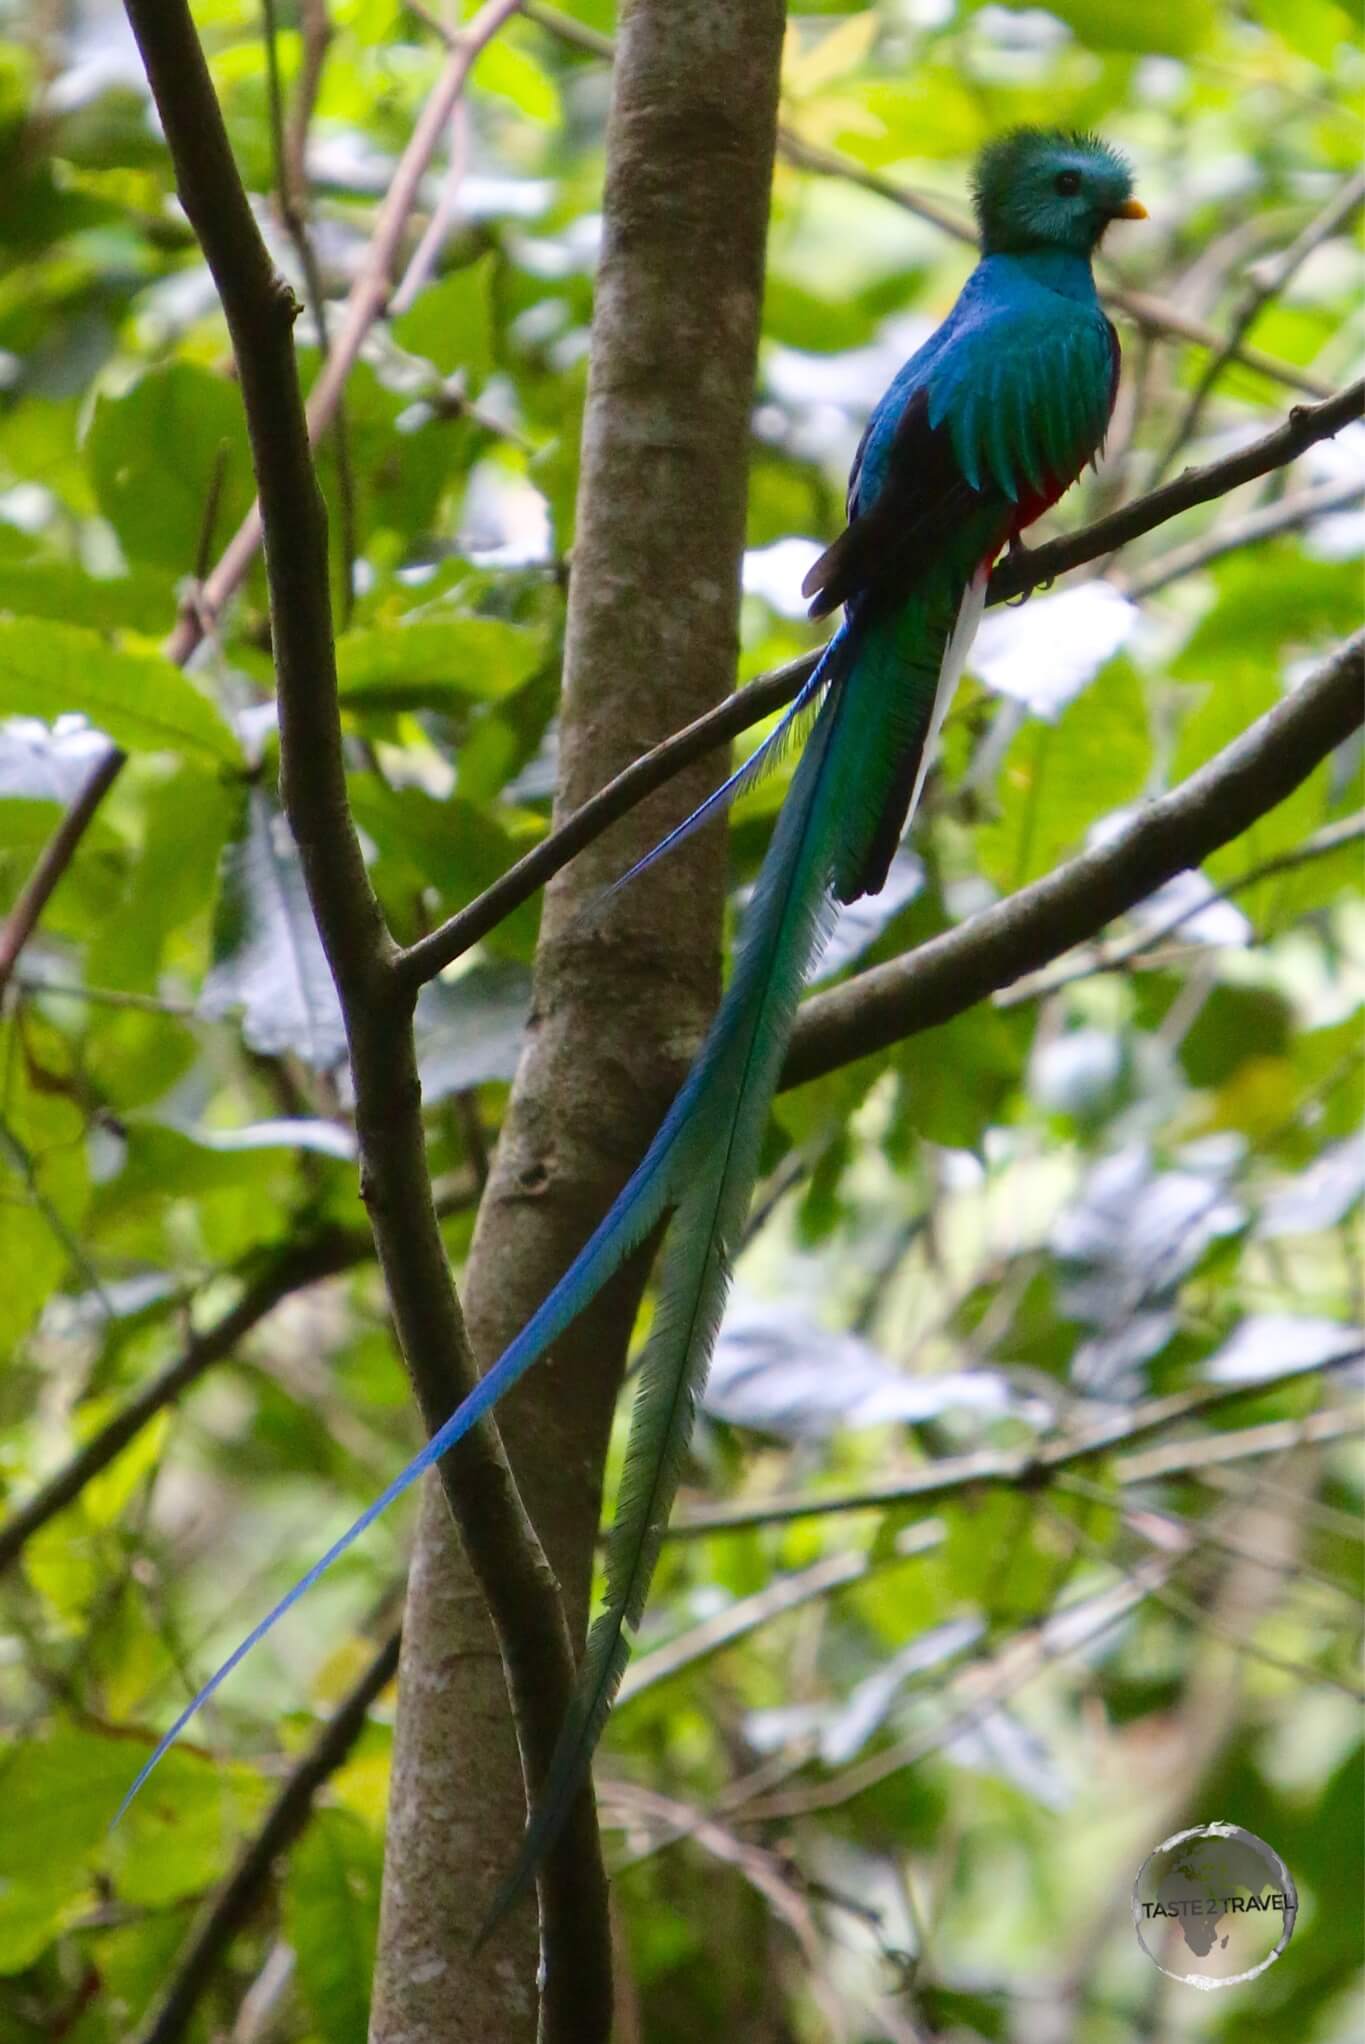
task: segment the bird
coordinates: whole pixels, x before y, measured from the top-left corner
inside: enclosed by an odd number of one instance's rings
[[[780,724],[742,767],[616,884],[624,885],[691,834],[776,760],[804,721],[814,715],[744,918],[729,985],[696,1061],[633,1175],[571,1265],[516,1338],[414,1458],[229,1656],[162,1738],[124,1797],[119,1816],[192,1717],[252,1648],[392,1502],[454,1445],[550,1347],[661,1220],[669,1222],[652,1327],[644,1351],[606,1557],[604,1607],[591,1627],[561,1737],[484,1933],[530,1882],[584,1783],[639,1625],[682,1468],[759,1165],[761,1144],[802,987],[840,907],[879,891],[915,807],[983,606],[991,565],[1100,455],[1115,400],[1121,351],[1092,279],[1092,257],[1111,222],[1147,218],[1123,155],[1094,134],[1021,126],[985,146],[971,180],[981,256],[944,321],[900,370],[873,411],[852,462],[845,529],[811,567],[802,587],[816,619],[843,607],[843,619]]]

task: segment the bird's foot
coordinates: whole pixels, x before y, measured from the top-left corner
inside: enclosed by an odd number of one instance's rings
[[[1008,558],[1011,565],[1025,574],[1035,550],[1025,544],[1017,532],[1011,535],[1008,544]],[[1052,587],[1055,577],[1048,577],[1035,582],[1031,582],[1015,596],[1005,600],[1010,607],[1021,607],[1038,587],[1045,591]]]

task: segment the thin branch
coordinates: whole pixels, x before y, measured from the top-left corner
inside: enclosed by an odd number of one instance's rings
[[[1354,635],[1287,698],[1172,793],[1146,805],[1110,839],[907,956],[868,969],[842,985],[806,1001],[799,1015],[781,1084],[798,1085],[949,1019],[1097,934],[1105,925],[1237,836],[1296,789],[1330,753],[1362,725],[1365,631]]]
[[[305,202],[308,189],[307,144],[329,49],[335,32],[329,16],[327,0],[299,0],[299,25],[302,42],[302,62],[291,108],[285,123],[282,155],[284,187],[301,202]]]
[[[278,1251],[246,1286],[236,1303],[200,1334],[192,1336],[182,1351],[145,1383],[28,1498],[0,1524],[0,1575],[18,1559],[26,1542],[82,1492],[162,1409],[173,1403],[212,1366],[231,1355],[253,1328],[290,1294],[346,1270],[374,1253],[368,1231],[333,1229]]]
[[[1268,879],[1333,854],[1365,836],[1365,811],[1323,827],[1299,845],[1256,864],[1187,906],[1155,931],[1148,930],[1119,945],[1101,948],[1072,968],[1058,973],[1035,975],[1014,984],[996,998],[998,1007],[1009,1007],[1049,996],[1066,986],[1100,974],[1120,971],[1154,957],[1182,927],[1220,900],[1226,900]]]
[[[345,1761],[366,1724],[371,1707],[397,1674],[401,1633],[395,1627],[300,1760],[292,1768],[254,1838],[249,1841],[181,1957],[163,1997],[137,2036],[136,2044],[177,2044],[187,2034],[197,2009],[235,1936],[247,1923],[270,1882],[275,1862],[295,1841],[306,1824],[319,1791]]]
[[[1281,1655],[1258,1644],[1239,1627],[1221,1618],[1215,1610],[1204,1606],[1168,1582],[1148,1588],[1146,1595],[1199,1632],[1221,1639],[1238,1653],[1292,1677],[1300,1683],[1333,1687],[1359,1702],[1365,1701],[1365,1689],[1348,1678]],[[1110,1568],[1130,1582],[1136,1570],[1113,1555],[1080,1524],[1063,1516],[1045,1496],[1039,1500],[1042,1509],[1055,1526],[1064,1527],[1071,1538],[1092,1561]],[[1184,1547],[1186,1553],[1194,1551],[1193,1541]],[[1216,1544],[1217,1533],[1209,1537]]]
[[[1311,1566],[1299,1556],[1270,1555],[1195,1516],[1174,1510],[1171,1506],[1124,1502],[1122,1508],[1123,1523],[1150,1546],[1169,1546],[1172,1538],[1185,1548],[1212,1547],[1269,1574],[1282,1577],[1289,1575],[1355,1601],[1355,1588]],[[1112,1506],[1115,1501],[1113,1490],[1073,1474],[1063,1474],[1057,1478],[1057,1489],[1103,1506]],[[1158,1525],[1169,1530],[1169,1535],[1153,1530]]]
[[[1247,333],[1267,304],[1283,291],[1311,254],[1321,245],[1348,224],[1365,201],[1365,171],[1343,183],[1333,199],[1285,251],[1252,267],[1251,281],[1229,325],[1226,339],[1205,365],[1169,443],[1155,470],[1154,481],[1164,474],[1183,447],[1195,437],[1207,403],[1226,366],[1237,357]]]
[[[429,220],[401,281],[390,300],[390,313],[396,318],[413,304],[427,282],[458,213],[460,188],[465,176],[469,153],[469,126],[467,105],[462,98],[452,110],[446,174]]]
[[[1139,1456],[1124,1458],[1115,1468],[1121,1483],[1147,1483],[1178,1475],[1190,1475],[1207,1482],[1209,1471],[1237,1461],[1276,1455],[1304,1446],[1320,1446],[1358,1434],[1362,1429],[1361,1413],[1351,1408],[1321,1410],[1299,1421],[1285,1420],[1222,1433],[1191,1441],[1178,1441],[1145,1451]],[[1358,1538],[1359,1526],[1351,1520],[1351,1530]]]
[[[415,989],[437,975],[492,930],[609,827],[682,770],[790,701],[813,669],[816,654],[798,658],[740,690],[623,769],[470,904],[399,954],[395,967],[401,979]]]
[[[940,1521],[926,1521],[902,1530],[890,1552],[881,1555],[859,1552],[828,1556],[806,1569],[776,1577],[758,1591],[737,1600],[635,1661],[627,1670],[618,1693],[618,1710],[648,1689],[787,1613],[829,1596],[877,1571],[940,1548],[946,1534]]]
[[[391,289],[392,273],[423,178],[479,53],[517,10],[520,0],[488,0],[463,30],[418,118],[381,206],[363,262],[346,301],[336,339],[324,367],[310,391],[306,411],[309,444],[315,446],[331,422],[339,399],[371,326],[385,312]],[[240,584],[261,542],[260,504],[252,507],[203,589],[203,603],[209,616],[219,612]],[[182,623],[167,646],[168,656],[179,663],[188,657],[201,634]]]
[[[1139,1607],[1174,1571],[1176,1560],[1156,1556],[1133,1571],[1130,1581],[1058,1606],[1029,1631],[1016,1634],[1001,1652],[980,1657],[945,1684],[948,1699],[963,1697],[962,1706],[945,1721],[875,1752],[829,1780],[763,1797],[737,1813],[737,1822],[778,1821],[838,1807],[885,1779],[947,1747],[1009,1701],[1044,1669],[1089,1647]]]
[[[1178,1422],[1207,1419],[1246,1397],[1264,1396],[1290,1383],[1304,1381],[1359,1361],[1365,1349],[1357,1348],[1329,1358],[1312,1369],[1289,1369],[1249,1382],[1223,1385],[1150,1400],[1125,1417],[1100,1426],[1076,1438],[1061,1437],[1013,1454],[990,1450],[947,1459],[888,1483],[853,1493],[768,1499],[752,1507],[695,1510],[675,1520],[669,1527],[670,1539],[690,1538],[841,1513],[884,1510],[956,1496],[980,1488],[1044,1489],[1059,1474],[1098,1457],[1120,1452]],[[1135,1464],[1127,1480],[1151,1481],[1151,1464]]]
[[[85,832],[121,769],[127,755],[113,746],[95,764],[39,858],[0,931],[0,1001],[3,996],[18,959],[38,923],[54,890],[74,859]]]
[[[613,823],[684,768],[788,703],[812,672],[819,653],[802,656],[747,686],[624,769],[465,908],[400,953],[396,966],[400,978],[414,989],[436,976],[482,938]],[[1187,475],[1079,532],[1006,561],[991,578],[990,602],[1002,602],[1077,566],[1099,558],[1184,511],[1285,464],[1320,439],[1330,437],[1365,410],[1364,381],[1316,407],[1296,408],[1284,424],[1237,454]]]
[[[1137,603],[1230,553],[1301,528],[1325,516],[1351,508],[1365,496],[1365,480],[1350,477],[1344,481],[1331,481],[1297,492],[1224,523],[1200,539],[1163,554],[1129,580],[1117,580],[1116,587]]]
[[[181,201],[198,237],[222,302],[239,370],[264,532],[279,706],[282,799],[345,1020],[355,1094],[363,1189],[403,1353],[429,1430],[435,1432],[478,1378],[435,1212],[427,1164],[412,1022],[413,999],[393,972],[394,948],[369,878],[349,807],[328,596],[326,524],[309,446],[340,390],[362,334],[387,295],[390,259],[422,170],[479,49],[515,9],[516,0],[491,0],[474,19],[425,108],[381,213],[370,260],[305,414],[292,343],[293,302],[274,270],[241,183],[187,0],[125,0],[173,161]],[[438,1464],[441,1484],[496,1629],[528,1791],[538,1793],[573,1693],[575,1655],[558,1589],[490,1415]],[[610,2006],[610,1945],[604,1887],[584,1875],[598,1860],[592,1799],[583,1796],[541,1871],[542,2036],[548,2044],[576,2036]]]
[[[278,55],[276,0],[261,0],[266,61],[266,80],[279,211],[298,259],[322,360],[325,364],[330,348],[325,288],[309,225],[309,195],[306,162],[307,129],[331,32],[326,15],[315,7],[301,24],[305,37],[305,72],[292,121],[286,118]],[[356,524],[354,488],[345,404],[339,396],[330,433],[335,456],[340,531],[338,535],[342,620],[349,621],[353,603]]]

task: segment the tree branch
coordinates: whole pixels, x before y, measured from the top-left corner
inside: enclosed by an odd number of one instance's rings
[[[54,891],[73,860],[84,835],[107,792],[121,770],[127,755],[113,746],[95,764],[39,858],[0,931],[0,1002],[21,954],[38,923]]]
[[[239,1300],[200,1334],[192,1336],[182,1351],[143,1385],[0,1525],[0,1575],[16,1561],[28,1539],[80,1495],[87,1484],[114,1460],[157,1413],[180,1398],[209,1368],[231,1356],[254,1327],[292,1293],[337,1275],[374,1256],[374,1242],[368,1230],[331,1228],[278,1249],[248,1280]],[[437,1195],[437,1210],[443,1219],[476,1203],[472,1183],[458,1180]]]
[[[610,826],[683,769],[789,702],[812,672],[819,654],[804,655],[747,686],[627,766],[464,909],[397,955],[398,978],[414,990],[462,955]],[[1316,406],[1295,408],[1281,426],[1237,453],[1183,476],[1078,532],[1008,559],[992,574],[988,601],[999,604],[1065,572],[1104,556],[1189,509],[1288,463],[1310,446],[1337,433],[1365,411],[1364,380]]]
[[[136,2044],[180,2044],[235,1935],[247,1924],[270,1880],[275,1860],[292,1845],[306,1824],[318,1792],[345,1761],[366,1724],[369,1710],[397,1673],[401,1633],[395,1627],[284,1782],[255,1837],[248,1842],[178,1962],[174,1975],[150,2019],[137,2034]]]
[[[1010,1006],[1050,996],[1065,986],[1096,975],[1120,971],[1140,963],[1156,963],[1161,948],[1187,923],[1205,911],[1213,902],[1228,899],[1268,879],[1330,855],[1365,837],[1365,811],[1327,825],[1300,844],[1252,866],[1190,904],[1157,929],[1141,931],[1129,941],[1084,958],[1074,969],[1018,982],[998,998],[999,1006]]]
[[[1124,1416],[1075,1437],[1062,1436],[1016,1453],[988,1451],[945,1459],[895,1481],[858,1492],[824,1496],[770,1498],[751,1508],[696,1509],[670,1524],[669,1539],[684,1539],[849,1512],[890,1509],[954,1497],[979,1487],[1042,1488],[1060,1474],[1099,1456],[1119,1453],[1179,1422],[1208,1420],[1244,1398],[1266,1396],[1287,1385],[1325,1375],[1360,1361],[1365,1349],[1357,1346],[1309,1368],[1297,1366],[1258,1379],[1150,1399]],[[1134,1458],[1126,1481],[1149,1481],[1171,1467]],[[1178,1444],[1186,1454],[1190,1444]]]
[[[1227,554],[1298,529],[1318,519],[1355,506],[1365,494],[1365,478],[1349,478],[1344,481],[1331,480],[1311,488],[1300,490],[1234,519],[1222,522],[1203,538],[1167,551],[1129,580],[1120,580],[1116,586],[1133,601],[1140,602],[1187,575],[1196,573]]]
[[[1344,182],[1332,199],[1284,251],[1252,268],[1251,281],[1231,320],[1225,340],[1207,362],[1187,402],[1169,444],[1157,464],[1153,480],[1158,481],[1182,449],[1194,438],[1208,400],[1225,368],[1237,357],[1248,332],[1267,304],[1282,292],[1313,251],[1348,224],[1365,201],[1365,171]]]
[[[813,997],[801,1009],[781,1083],[798,1085],[951,1018],[1090,937],[1180,872],[1196,866],[1285,798],[1361,724],[1365,637],[1357,632],[1301,686],[1176,790],[1141,809],[1114,837],[909,955],[863,972],[839,987]]]
[[[435,1430],[477,1379],[434,1208],[426,1162],[410,998],[391,972],[394,950],[368,877],[348,805],[329,606],[325,517],[309,444],[387,287],[388,259],[424,163],[480,43],[512,10],[516,0],[490,0],[426,108],[382,211],[373,260],[344,323],[306,419],[292,346],[293,302],[273,269],[241,183],[186,0],[125,0],[176,169],[179,191],[222,300],[239,372],[259,494],[277,669],[284,805],[345,1019],[355,1091],[363,1190],[401,1344],[429,1430]],[[575,1661],[557,1586],[521,1500],[495,1426],[486,1419],[440,1464],[440,1479],[494,1622],[529,1788],[541,1781],[572,1691]],[[546,1864],[540,1887],[549,2036],[574,2035],[583,2005],[599,2013],[609,2008],[609,1940],[603,1893],[582,1873],[597,1852],[590,1803]]]

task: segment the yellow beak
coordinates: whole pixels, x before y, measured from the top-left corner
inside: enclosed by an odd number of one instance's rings
[[[1113,217],[1132,220],[1143,220],[1149,217],[1146,207],[1136,198],[1130,198],[1115,210]]]

